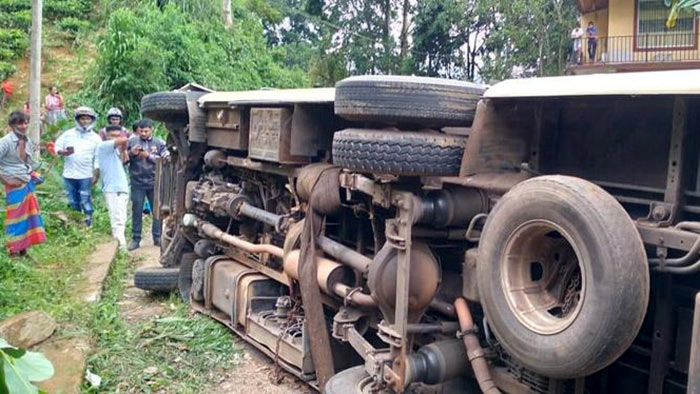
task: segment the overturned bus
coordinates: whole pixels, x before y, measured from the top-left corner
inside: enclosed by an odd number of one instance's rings
[[[700,316],[696,299],[700,284],[700,70],[559,77],[506,81],[489,88],[464,82],[412,77],[351,77],[328,89],[209,92],[193,84],[179,91],[153,93],[142,98],[142,113],[167,125],[172,161],[158,164],[156,213],[165,221],[160,268],[137,271],[136,286],[155,291],[177,290],[194,309],[219,321],[298,378],[325,393],[426,392],[457,393],[700,393]]]

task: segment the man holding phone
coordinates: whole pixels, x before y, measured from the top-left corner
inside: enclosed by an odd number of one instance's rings
[[[136,135],[129,139],[129,170],[131,178],[132,222],[132,241],[127,249],[132,250],[139,248],[141,239],[143,206],[146,199],[152,207],[154,203],[155,162],[158,157],[165,159],[169,156],[165,142],[158,138],[153,137],[152,122],[148,119],[142,119],[136,125]],[[153,219],[152,232],[154,246],[159,246],[161,238],[161,221]]]
[[[63,174],[66,192],[70,206],[74,209],[82,212],[86,215],[85,222],[87,226],[91,226],[93,210],[91,199],[91,187],[94,183],[93,178],[94,174],[93,167],[96,146],[101,142],[100,136],[93,131],[97,117],[95,111],[88,107],[78,107],[75,111],[75,127],[64,132],[56,141],[55,145],[56,153],[65,159]]]

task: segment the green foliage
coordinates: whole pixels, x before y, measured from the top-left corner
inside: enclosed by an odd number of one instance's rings
[[[300,70],[285,70],[267,49],[260,22],[243,14],[237,16],[235,29],[227,30],[219,19],[198,20],[174,4],[165,5],[162,9],[152,4],[133,9],[121,8],[114,10],[109,19],[106,30],[99,40],[97,62],[88,79],[86,95],[91,94],[97,98],[97,108],[116,106],[127,112],[127,117],[138,113],[138,106],[143,95],[156,91],[173,89],[193,81],[220,90],[256,89],[263,87],[291,87],[308,85],[307,79]]]
[[[7,78],[16,72],[16,67],[12,64],[8,62],[0,60],[0,81],[1,81]]]
[[[82,31],[88,30],[91,26],[90,21],[73,17],[68,17],[63,19],[58,23],[58,27],[63,30],[71,33],[76,34]]]
[[[26,49],[28,44],[28,35],[24,31],[17,29],[0,29],[0,60],[4,59],[8,59],[22,55]]]
[[[52,364],[46,357],[39,353],[33,352],[28,352],[23,349],[13,347],[7,343],[4,339],[0,338],[0,393],[25,394],[23,393],[31,394],[39,392],[38,388],[31,383],[45,380],[53,376],[54,372]]]
[[[31,28],[32,19],[31,14],[31,10],[26,9],[13,12],[0,11],[0,27],[5,28],[14,29],[18,29],[22,30],[27,31]]]

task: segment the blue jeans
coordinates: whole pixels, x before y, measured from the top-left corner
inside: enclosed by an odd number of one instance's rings
[[[131,191],[132,211],[132,239],[137,242],[141,242],[142,222],[142,218],[144,205],[144,201],[147,199],[152,208],[154,205],[154,192],[153,188],[142,188],[132,187]],[[152,234],[154,241],[159,241],[161,237],[161,224],[160,220],[155,220],[154,218],[152,225]]]
[[[73,209],[85,213],[90,220],[93,213],[93,209],[91,201],[91,178],[81,179],[64,178],[64,180],[67,198],[70,205]]]

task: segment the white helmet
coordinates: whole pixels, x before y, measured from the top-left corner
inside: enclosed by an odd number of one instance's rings
[[[80,117],[83,116],[87,116],[92,117],[94,121],[97,117],[97,116],[96,112],[91,108],[86,106],[81,106],[77,108],[76,108],[74,112],[74,117],[76,120]]]
[[[123,119],[123,117],[122,113],[119,108],[113,107],[114,108],[110,108],[107,112],[107,118],[109,121],[109,118],[114,117],[118,117],[121,119]]]

